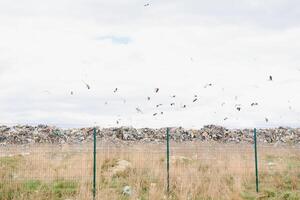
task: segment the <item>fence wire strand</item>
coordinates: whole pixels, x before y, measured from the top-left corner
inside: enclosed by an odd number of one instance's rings
[[[0,200],[8,199],[6,191],[21,191],[22,195],[10,199],[32,199],[47,196],[48,199],[68,199],[92,199],[93,161],[93,144],[83,144],[81,145],[64,145],[60,146],[50,145],[43,145],[23,147],[18,146],[2,147],[0,153]],[[195,143],[191,144],[184,144],[170,143],[170,194],[179,199],[196,199],[200,197],[211,197],[211,199],[229,199],[237,193],[245,192],[251,194],[255,191],[254,151],[252,145],[236,145]],[[97,147],[97,174],[96,178],[97,184],[96,189],[97,199],[121,199],[129,195],[130,199],[160,199],[166,195],[166,154],[165,145],[138,145],[123,147],[112,145],[104,145],[100,143]],[[287,190],[292,191],[299,196],[300,182],[300,149],[287,146],[283,147],[263,146],[258,147],[258,165],[261,189],[274,188],[274,190]],[[18,195],[17,192],[9,195]],[[125,190],[126,185],[128,190]]]

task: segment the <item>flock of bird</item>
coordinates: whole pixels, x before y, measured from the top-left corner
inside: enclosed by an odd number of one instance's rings
[[[235,104],[235,108],[237,111],[241,111],[242,107],[242,105],[240,104]],[[153,116],[162,115],[165,113],[163,111],[159,111],[152,114]],[[194,102],[198,101],[198,95],[194,95],[192,101],[191,99],[191,103],[196,103]],[[141,108],[140,107],[136,107],[135,109],[137,113],[143,114],[143,112]],[[87,83],[84,81],[82,81],[86,88],[89,90],[91,89],[91,86]],[[204,88],[212,87],[214,85],[211,83],[207,83],[209,84],[204,85]],[[154,94],[156,94],[160,92],[160,88],[154,88]],[[251,107],[260,105],[257,103],[259,102],[253,102],[249,105],[251,105]],[[175,106],[175,102],[171,100],[170,104],[171,108]],[[155,107],[158,108],[164,105],[161,102],[160,104],[156,104]],[[183,104],[183,105],[179,106],[184,109],[187,108],[187,104]],[[116,87],[113,91],[113,93],[116,93],[120,90],[117,88]],[[273,77],[270,75],[268,79],[269,81],[273,81]],[[175,94],[170,96],[171,99],[175,99],[176,97],[176,95]],[[151,97],[149,96],[146,97],[147,101],[151,101]],[[267,124],[269,121],[269,120],[266,116],[265,121]],[[115,122],[118,124],[119,124],[121,119],[119,119]],[[226,116],[223,120],[225,121],[229,119]],[[74,95],[74,91],[71,91],[70,94],[73,95]],[[223,106],[225,105],[225,102],[224,102],[220,105]],[[235,100],[239,99],[237,98],[239,97],[235,96]],[[123,102],[126,103],[126,101],[127,100],[123,99]],[[109,104],[108,103],[106,100],[105,105]],[[291,107],[288,108],[291,109]]]
[[[242,105],[240,104],[235,104],[234,108],[239,112],[242,110]],[[191,101],[192,104],[197,102],[199,98],[198,97],[197,95],[194,95],[192,100]],[[165,113],[162,111],[157,111],[159,112],[155,112],[151,115],[155,116],[159,115],[163,115]],[[141,108],[140,107],[136,107],[135,109],[137,113],[143,114],[143,112]],[[91,88],[89,84],[84,81],[82,81],[87,89],[90,90]],[[204,88],[212,87],[213,85],[212,83],[208,83],[204,85]],[[260,104],[257,102],[252,102],[250,105],[252,107],[257,106]],[[185,109],[189,106],[186,104],[182,104],[184,105],[180,105],[181,109]],[[159,93],[160,89],[161,88],[154,88],[154,92],[155,94]],[[157,104],[156,103],[155,107],[158,108],[162,107],[164,105],[161,103]],[[172,101],[169,103],[171,107],[174,107],[175,106],[175,102],[173,101]],[[271,74],[268,78],[268,81],[273,81],[273,78]],[[120,90],[117,88],[116,87],[113,91],[113,93],[116,93]],[[150,5],[150,3],[146,3],[145,2],[144,7],[149,7]],[[146,97],[147,101],[151,101],[151,96],[148,96]],[[170,95],[171,99],[175,99],[176,97],[176,95]],[[265,122],[267,123],[270,121],[269,120],[266,116],[265,118]],[[116,123],[119,124],[121,119],[118,119],[117,121],[116,119]],[[226,121],[230,118],[226,117],[222,120]],[[222,102],[221,106],[223,107],[225,104],[225,102]],[[71,91],[70,94],[73,95],[74,95],[74,91]],[[237,100],[239,96],[235,96],[234,99]],[[190,60],[193,62],[194,60],[191,56]],[[126,99],[123,99],[123,103],[126,103]],[[108,103],[106,100],[104,104],[107,105]],[[290,111],[292,109],[290,105],[289,107]],[[224,88],[221,89],[224,90]]]

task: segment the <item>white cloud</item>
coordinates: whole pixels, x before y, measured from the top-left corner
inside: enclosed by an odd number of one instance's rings
[[[121,118],[121,125],[148,126],[172,126],[199,127],[205,124],[214,123],[232,127],[275,126],[285,125],[299,126],[300,114],[300,96],[297,92],[300,86],[300,61],[297,51],[300,46],[298,21],[294,19],[299,13],[293,8],[288,14],[284,11],[295,6],[295,1],[233,1],[226,3],[217,0],[208,2],[190,1],[182,3],[182,1],[153,1],[146,9],[141,1],[48,1],[47,4],[32,0],[23,5],[24,1],[0,3],[0,71],[0,122],[19,123],[52,123],[65,126],[77,124],[90,125],[96,123],[103,126],[116,125],[115,121]],[[176,107],[172,108],[169,104],[174,101],[169,96],[176,93]],[[242,104],[241,113],[234,109],[234,104]],[[135,107],[140,107],[145,114],[136,114]],[[249,105],[256,100],[260,105],[254,108]],[[191,103],[195,94],[199,96],[197,103]],[[165,114],[153,117],[152,113],[161,111]],[[91,90],[87,90],[82,80],[91,85]],[[155,87],[161,87],[159,94],[152,92]],[[267,81],[269,74],[274,76],[274,82]],[[213,87],[203,89],[206,83],[212,83]],[[165,104],[159,110],[154,106],[159,103]],[[119,88],[118,94],[112,93],[115,87]],[[182,104],[187,104],[187,109],[180,109]],[[269,124],[265,123],[265,117],[270,119]],[[151,96],[151,102],[146,101],[147,96]],[[104,37],[109,38],[102,40],[96,39]],[[74,96],[69,94],[74,90]],[[222,107],[222,101],[227,103]],[[238,95],[238,100],[233,99]]]

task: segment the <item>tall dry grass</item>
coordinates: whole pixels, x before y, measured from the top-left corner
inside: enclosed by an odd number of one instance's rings
[[[100,144],[97,149],[97,199],[151,199],[155,200],[164,199],[189,199],[193,200],[208,199],[224,200],[255,199],[300,199],[300,149],[289,146],[284,147],[260,146],[259,152],[260,194],[255,194],[254,154],[252,145],[217,144],[201,143],[186,143],[184,144],[171,144],[170,175],[170,193],[166,194],[166,158],[165,145],[139,145],[118,147],[105,144]],[[1,147],[0,160],[0,200],[15,199],[92,199],[93,153],[91,144],[74,146],[57,146]],[[118,160],[126,160],[131,163],[131,167],[121,173],[111,175],[110,170]],[[129,196],[122,193],[123,186],[130,186],[133,193]]]

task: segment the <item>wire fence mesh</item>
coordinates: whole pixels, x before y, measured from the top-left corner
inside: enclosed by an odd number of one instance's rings
[[[249,144],[227,144],[190,142],[181,144],[175,143],[170,143],[170,194],[166,193],[167,182],[166,157],[166,145],[144,144],[125,146],[119,146],[102,143],[97,144],[96,165],[97,170],[96,179],[96,199],[164,199],[168,197],[172,199],[248,199],[257,196],[255,189],[255,167],[253,146]],[[1,147],[0,156],[0,200],[9,199],[92,199],[93,181],[93,144],[83,144],[81,145],[47,145],[25,146],[13,146]],[[260,189],[259,195],[279,199],[285,194],[296,199],[300,197],[300,149],[293,146],[285,146],[275,147],[271,145],[260,145],[258,149],[258,162]]]

